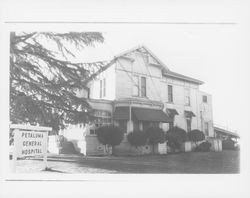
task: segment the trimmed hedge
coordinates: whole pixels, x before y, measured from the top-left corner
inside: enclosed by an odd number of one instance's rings
[[[134,132],[130,132],[127,136],[127,139],[128,141],[131,145],[136,147],[145,145],[147,141],[147,134],[143,131],[132,131]]]
[[[208,152],[210,151],[210,148],[212,144],[211,143],[206,141],[207,142],[203,142],[196,147],[195,150],[195,151]]]
[[[226,139],[228,140],[223,140],[222,143],[222,149],[225,150],[232,150],[236,149],[235,145],[235,141],[234,141],[230,139]]]
[[[154,152],[154,145],[155,145],[159,143],[163,143],[165,142],[165,138],[164,133],[162,129],[158,127],[149,127],[146,131],[147,137],[150,144],[152,144],[153,148],[153,154]]]
[[[187,134],[185,130],[176,126],[176,127],[171,128],[173,129],[168,130],[166,134],[166,138],[168,146],[175,150],[175,149],[179,149],[181,148],[181,144],[186,141],[187,141]]]
[[[189,132],[188,133],[188,137],[190,141],[195,142],[196,146],[198,144],[196,143],[205,139],[205,136],[203,132],[197,129],[195,129]]]
[[[97,137],[100,143],[101,143],[106,146],[112,146],[112,147],[120,144],[123,139],[124,135],[123,131],[118,127],[113,125],[106,125],[101,127],[96,130]]]

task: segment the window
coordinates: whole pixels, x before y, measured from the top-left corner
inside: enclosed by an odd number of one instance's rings
[[[107,96],[106,95],[106,79],[105,78],[101,80],[100,81],[100,98]]]
[[[134,131],[138,131],[140,129],[139,126],[139,121],[135,120],[133,120],[133,129]]]
[[[104,77],[103,82],[103,97],[107,96],[106,95],[106,79]]]
[[[150,127],[159,127],[159,122],[155,122],[151,121],[153,122],[147,121],[146,121],[142,122],[143,131],[144,130],[146,130]]]
[[[173,89],[172,85],[168,85],[168,102],[173,102]]]
[[[169,122],[169,129],[173,129],[174,125],[174,122]]]
[[[102,80],[100,80],[100,98],[102,98]]]
[[[209,136],[209,123],[207,122],[204,123],[204,129],[205,127],[204,131],[205,129],[205,135],[208,136]]]
[[[191,130],[191,119],[189,118],[186,119],[187,128],[187,132],[190,132]]]
[[[133,76],[133,96],[139,96],[139,77],[137,76]]]
[[[185,105],[190,106],[190,89],[186,88],[185,91]]]
[[[127,133],[127,120],[119,120],[118,123],[119,127],[121,128],[124,133]]]
[[[142,122],[142,124],[143,130],[147,130],[149,128],[150,124],[150,122],[146,121]]]
[[[146,77],[141,77],[141,97],[146,97]]]
[[[101,110],[94,110],[92,117],[93,115],[93,121],[95,125],[96,128],[101,127],[99,126],[111,124],[111,113],[109,111]]]
[[[204,103],[207,103],[207,96],[203,95],[202,99]]]

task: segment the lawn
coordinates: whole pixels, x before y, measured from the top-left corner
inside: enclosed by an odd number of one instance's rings
[[[176,173],[174,174],[183,173],[207,174],[220,173],[239,173],[239,164],[240,160],[239,151],[224,151],[222,152],[197,152],[173,154],[148,156],[118,157],[114,156],[108,157],[94,157],[72,156],[67,155],[55,156],[50,156],[48,159],[48,166],[53,172],[64,173]],[[17,160],[17,172],[36,172],[41,171],[42,164],[41,160]]]

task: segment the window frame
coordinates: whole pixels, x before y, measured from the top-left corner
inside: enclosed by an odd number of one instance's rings
[[[186,118],[186,122],[187,132],[190,132],[192,129],[192,118]]]
[[[204,103],[208,103],[208,97],[205,95],[203,95],[202,98],[202,102]],[[204,99],[205,99],[205,100],[204,101]]]
[[[190,89],[189,88],[185,88],[184,98],[185,96],[184,100],[186,100],[184,102],[185,106],[191,106],[191,100],[190,93]]]
[[[100,92],[99,95],[100,93],[100,98],[102,98],[102,80],[100,80]]]
[[[138,75],[134,75],[133,77],[133,81],[132,84],[133,82],[133,86],[132,95],[138,97],[139,97],[139,76]],[[135,87],[137,90],[136,91],[136,95],[135,93],[134,89],[135,91]],[[137,84],[135,84],[136,81]]]
[[[209,136],[209,122],[204,122],[204,130],[205,136]]]
[[[141,80],[140,78],[141,82],[141,87],[140,85],[141,89],[141,97],[147,97],[147,88],[146,77],[145,76],[141,76]],[[145,82],[145,84],[142,83]]]
[[[173,103],[173,85],[168,85],[168,101],[169,103]]]

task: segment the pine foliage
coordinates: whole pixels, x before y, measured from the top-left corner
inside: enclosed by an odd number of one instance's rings
[[[89,115],[90,107],[86,99],[77,96],[76,91],[81,89],[86,88],[86,80],[97,70],[104,66],[104,62],[84,63],[74,63],[67,58],[75,56],[69,46],[73,47],[78,50],[84,50],[86,47],[93,46],[104,41],[102,34],[98,32],[73,32],[65,33],[43,32],[32,32],[28,33],[18,32],[11,32],[10,35],[10,121],[13,123],[25,123],[38,124],[47,126],[51,126],[56,130],[64,127],[66,123],[80,123],[85,122]],[[54,46],[53,48],[47,46]]]

